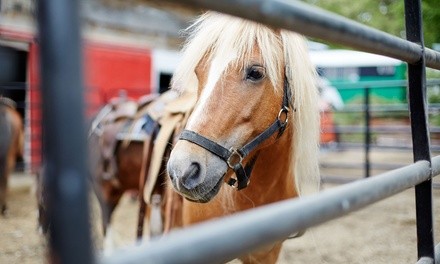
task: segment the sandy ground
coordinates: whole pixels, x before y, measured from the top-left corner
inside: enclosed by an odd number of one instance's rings
[[[309,230],[302,238],[285,241],[279,264],[293,263],[415,263],[417,258],[416,245],[416,227],[413,188],[388,199],[380,202],[354,213]],[[36,203],[32,191],[33,180],[32,176],[15,174],[12,179],[9,197],[9,216],[0,218],[0,263],[45,263],[45,239],[37,232]],[[114,215],[114,238],[118,247],[129,245],[134,243],[136,225],[137,203],[126,194]],[[411,163],[411,154],[399,152],[382,152],[372,154],[372,161],[405,164]],[[343,152],[333,153],[322,153],[321,160],[326,162],[341,161],[362,161],[362,153],[350,152]],[[440,243],[440,201],[440,188],[433,191],[436,220],[435,225],[435,242]],[[322,169],[322,174],[359,176],[363,173],[358,170],[327,169]],[[95,228],[94,236],[98,248],[102,241],[98,225],[99,211],[94,201],[93,212]],[[329,184],[324,184],[323,189],[332,188],[339,185]]]

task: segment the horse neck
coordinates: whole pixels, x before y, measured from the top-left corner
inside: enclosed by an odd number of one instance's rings
[[[294,181],[292,155],[292,129],[286,129],[283,135],[274,143],[260,150],[250,180],[249,186],[241,191],[237,192],[238,195],[251,200],[255,205],[260,204],[265,204],[293,197],[297,196]]]

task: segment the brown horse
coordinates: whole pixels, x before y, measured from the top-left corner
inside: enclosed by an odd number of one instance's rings
[[[109,241],[111,232],[110,224],[112,215],[120,200],[123,194],[129,191],[138,192],[140,184],[140,177],[142,166],[143,141],[136,140],[132,140],[124,142],[119,138],[119,134],[123,132],[125,127],[130,126],[134,121],[138,105],[136,101],[125,99],[127,98],[113,98],[110,103],[104,106],[93,121],[88,138],[90,175],[89,176],[93,190],[97,197],[101,208],[101,216],[103,231],[108,247],[113,247]],[[37,174],[37,187],[36,196],[38,204],[39,213],[38,218],[38,225],[43,234],[46,234],[49,229],[49,224],[46,210],[47,200],[44,189],[45,174],[43,166]]]
[[[89,137],[90,155],[92,159],[92,172],[95,191],[101,204],[103,227],[105,237],[104,248],[107,252],[112,249],[111,228],[111,217],[123,194],[128,191],[135,193],[144,193],[144,185],[148,194],[148,202],[150,206],[146,207],[143,196],[139,194],[140,207],[138,223],[137,238],[142,238],[144,216],[149,214],[150,209],[157,212],[150,220],[150,236],[160,235],[164,228],[163,224],[164,218],[160,207],[165,204],[165,195],[169,189],[165,187],[166,177],[165,178],[166,158],[169,154],[171,145],[167,142],[172,139],[174,127],[169,124],[176,124],[165,118],[166,108],[178,95],[173,90],[160,96],[150,95],[142,98],[138,101],[130,100],[126,98],[115,98],[106,106],[102,109],[93,122]],[[181,112],[178,107],[173,107],[173,117],[179,117]],[[174,122],[179,119],[173,118]]]
[[[0,170],[0,210],[2,215],[5,215],[7,210],[6,200],[8,181],[9,176],[15,167],[17,158],[23,158],[23,149],[24,137],[22,117],[20,115],[16,110],[16,103],[12,100],[8,98],[0,96]]]
[[[131,190],[138,191],[139,187],[140,174],[142,163],[142,154],[143,146],[142,142],[132,141],[127,144],[121,144],[121,140],[118,139],[118,134],[122,132],[124,128],[128,126],[132,123],[136,113],[137,107],[136,102],[122,98],[115,98],[99,112],[94,121],[89,136],[89,145],[90,155],[92,160],[91,165],[93,185],[101,206],[102,212],[102,219],[104,236],[108,236],[111,231],[110,224],[112,214],[124,193]]]
[[[174,75],[172,88],[181,91],[196,91],[197,102],[184,130],[170,155],[167,170],[174,189],[184,197],[182,221],[184,226],[282,200],[299,196],[309,190],[317,190],[319,182],[318,159],[319,125],[318,93],[315,85],[316,77],[315,70],[309,59],[306,43],[303,37],[292,32],[270,28],[260,24],[225,15],[209,12],[202,16],[190,29],[190,37],[184,49],[183,59]],[[282,245],[281,241],[274,245],[241,257],[243,263],[276,263]]]

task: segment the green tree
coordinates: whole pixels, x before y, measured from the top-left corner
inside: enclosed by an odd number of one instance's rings
[[[404,5],[404,0],[359,0],[355,1],[351,0],[301,0],[303,1],[359,22],[368,26],[376,28],[402,38],[405,38]],[[430,47],[435,43],[440,43],[440,15],[439,0],[422,0],[424,30],[425,46]]]

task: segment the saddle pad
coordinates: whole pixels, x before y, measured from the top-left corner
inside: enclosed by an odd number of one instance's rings
[[[169,143],[173,141],[171,137],[172,137],[174,133],[184,126],[196,102],[196,95],[192,93],[185,93],[178,97],[166,102],[165,110],[159,120],[161,127],[155,140],[151,162],[144,190],[144,199],[146,203],[150,204],[151,200],[152,192],[159,176],[163,161],[166,149]]]
[[[158,178],[162,164],[164,155],[168,144],[173,133],[175,128],[182,119],[182,115],[173,115],[168,118],[166,118],[166,122],[162,122],[161,128],[157,136],[153,150],[151,162],[147,179],[146,180],[144,191],[144,199],[147,204],[150,204],[153,190]]]

